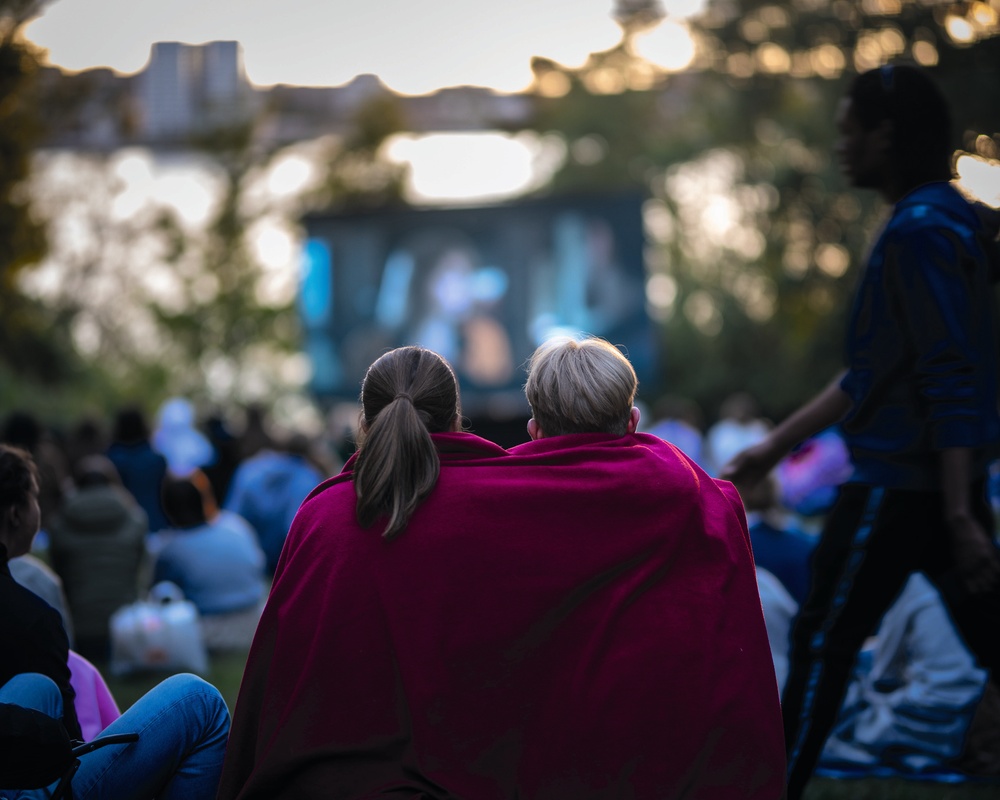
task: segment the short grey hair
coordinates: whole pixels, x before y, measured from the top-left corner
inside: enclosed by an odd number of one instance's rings
[[[621,436],[626,434],[638,383],[634,369],[626,357],[614,346],[605,340],[594,337],[580,340],[559,338],[548,341],[537,348],[529,363],[525,392],[533,417],[547,437],[575,433],[604,433]]]

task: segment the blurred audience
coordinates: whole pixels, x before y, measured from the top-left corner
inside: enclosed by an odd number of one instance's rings
[[[65,456],[52,435],[33,414],[25,411],[14,411],[8,415],[0,438],[0,442],[22,449],[31,455],[38,471],[39,491],[39,503],[41,511],[41,530],[47,531],[53,515],[61,504],[64,486],[68,478],[68,469]]]
[[[157,424],[151,439],[153,448],[166,458],[169,471],[177,476],[186,476],[197,470],[214,463],[216,456],[213,446],[203,433],[196,426],[195,408],[187,399],[176,397],[164,402],[157,415]]]
[[[742,391],[733,394],[723,401],[720,407],[720,419],[708,429],[705,440],[707,472],[716,477],[722,468],[737,453],[762,440],[770,429],[770,424],[760,416],[760,409],[757,400],[748,392]]]
[[[276,446],[263,449],[241,463],[235,472],[224,508],[240,515],[252,525],[267,559],[267,572],[273,574],[291,523],[301,503],[317,484],[329,475],[329,471],[321,470],[309,454],[309,441],[304,435],[293,435],[283,449]]]
[[[783,691],[789,668],[789,637],[794,619],[798,612],[799,605],[789,593],[782,582],[768,570],[758,566],[756,570],[758,589],[779,692]]]
[[[778,579],[797,605],[802,605],[808,593],[810,578],[809,562],[817,542],[817,537],[799,530],[778,502],[779,490],[776,478],[773,474],[748,491],[745,487],[741,493],[747,515],[747,520],[756,566],[767,570]]]
[[[65,447],[66,462],[70,465],[78,463],[86,456],[106,454],[108,444],[104,422],[95,415],[88,414],[77,421],[70,431]]]
[[[52,565],[62,580],[74,622],[76,637],[75,649],[88,659],[103,661],[109,656],[109,619],[117,608],[137,600],[148,529],[147,516],[135,500],[123,487],[113,463],[105,456],[90,454],[73,467],[73,489],[69,491],[49,530],[49,548]]]
[[[233,433],[222,411],[214,410],[205,421],[205,432],[216,454],[215,460],[209,465],[202,468],[211,483],[214,496],[218,498],[227,498],[233,476],[242,459],[242,447],[240,438]]]
[[[161,485],[167,471],[167,462],[164,456],[154,450],[150,441],[149,429],[143,412],[138,407],[128,407],[120,410],[116,415],[112,434],[112,442],[106,454],[115,467],[126,490],[131,493],[147,515],[149,531],[154,532],[166,527],[168,523],[162,508],[161,497]]]
[[[781,460],[775,468],[775,474],[778,480],[781,504],[794,513],[807,517],[824,514],[831,509],[842,484],[850,478],[853,471],[849,451],[838,426],[833,426],[809,438],[800,444]]]
[[[243,461],[250,458],[262,450],[274,447],[274,440],[268,430],[267,413],[264,407],[252,403],[244,409],[245,416],[244,425],[240,438],[240,456]]]
[[[199,470],[184,477],[168,476],[163,487],[164,508],[174,528],[157,534],[156,556],[153,568],[153,582],[169,581],[180,587],[186,597],[196,605],[201,616],[206,647],[216,650],[249,646],[265,596],[265,556],[248,521],[230,511],[219,511],[208,480]]]
[[[656,436],[678,447],[682,452],[704,468],[705,464],[704,441],[702,430],[703,423],[701,410],[692,399],[673,396],[667,396],[660,399],[654,407],[655,420],[646,432]]]
[[[146,693],[101,733],[138,733],[138,740],[126,747],[107,747],[82,758],[72,778],[72,788],[78,796],[99,796],[125,800],[146,800],[151,797],[209,800],[215,796],[230,725],[226,703],[215,688],[193,675],[173,675]],[[0,607],[5,611],[0,616],[0,702],[28,708],[61,721],[71,738],[80,739],[84,733],[76,706],[71,657],[67,637],[57,613],[50,606],[11,578],[7,560],[29,552],[40,521],[38,476],[30,453],[0,444]],[[43,789],[14,795],[46,798],[50,793]]]

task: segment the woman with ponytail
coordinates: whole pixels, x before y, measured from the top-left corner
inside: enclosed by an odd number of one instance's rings
[[[438,354],[420,347],[410,346],[390,351],[371,365],[364,380],[361,397],[362,411],[358,451],[354,467],[354,486],[357,497],[357,516],[360,526],[367,528],[384,519],[383,537],[392,538],[402,531],[417,507],[433,489],[438,478],[440,462],[431,434],[461,430],[461,419],[457,380],[450,366]]]

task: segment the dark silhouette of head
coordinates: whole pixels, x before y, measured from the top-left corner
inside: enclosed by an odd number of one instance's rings
[[[73,481],[77,488],[82,489],[91,487],[121,485],[120,477],[113,463],[106,457],[102,455],[87,455],[75,462],[72,469]]]
[[[840,127],[842,136],[838,149],[847,172],[858,187],[879,189],[893,201],[923,183],[949,180],[952,176],[953,145],[950,115],[946,98],[924,70],[909,65],[888,65],[860,74],[851,82],[841,107]]]
[[[217,513],[216,502],[209,482],[205,474],[197,470],[189,475],[183,476],[168,475],[164,480],[161,490],[161,499],[164,512],[171,524],[178,528],[189,528],[201,525],[213,519]]]
[[[44,432],[41,424],[35,416],[25,411],[13,411],[8,416],[5,422],[2,435],[2,441],[15,447],[34,453],[37,449],[41,441]]]
[[[114,441],[127,444],[133,444],[146,441],[149,437],[149,428],[143,412],[137,407],[128,407],[120,410],[116,416],[112,436]]]

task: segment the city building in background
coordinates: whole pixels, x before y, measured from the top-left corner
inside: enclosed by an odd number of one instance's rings
[[[120,75],[104,68],[69,74],[48,66],[42,70],[48,146],[76,150],[110,151],[132,145],[172,148],[218,129],[254,122],[254,136],[273,146],[347,132],[361,107],[381,96],[393,96],[409,131],[473,131],[516,128],[529,122],[534,109],[529,96],[506,95],[481,87],[451,87],[423,96],[394,96],[377,76],[362,74],[342,86],[326,87],[287,86],[257,87],[250,83],[244,70],[242,47],[237,41],[214,41],[202,45],[160,41],[153,46],[147,66],[135,75]]]
[[[185,136],[248,120],[254,109],[254,96],[244,71],[240,43],[233,41],[215,41],[200,46],[173,42],[158,42],[153,47],[149,64],[139,77],[140,136],[150,140]]]

